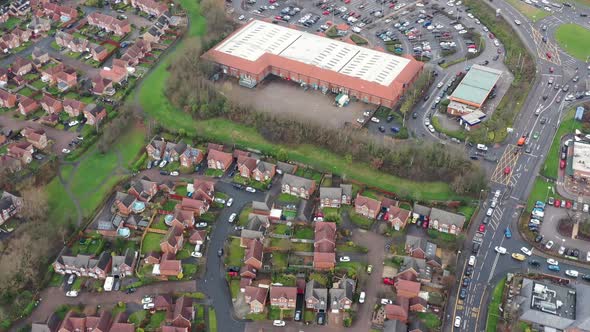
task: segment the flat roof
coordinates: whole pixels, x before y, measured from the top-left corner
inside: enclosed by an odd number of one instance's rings
[[[389,54],[313,34],[258,20],[254,20],[215,47],[216,51],[249,61],[254,62],[266,54],[273,54],[281,57],[364,80],[388,87],[412,60]]]
[[[574,142],[573,149],[573,155],[571,164],[574,171],[590,173],[590,144],[585,142]]]
[[[471,68],[457,87],[452,93],[451,98],[469,102],[480,105],[484,102],[490,92],[497,82],[502,73],[501,71],[480,65],[473,65]]]

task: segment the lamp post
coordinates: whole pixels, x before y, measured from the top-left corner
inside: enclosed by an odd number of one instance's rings
[[[545,202],[547,202],[549,192],[552,188],[553,187],[549,186],[548,185],[546,195]]]

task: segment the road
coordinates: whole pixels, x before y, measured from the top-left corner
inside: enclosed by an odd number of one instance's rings
[[[476,256],[477,259],[466,299],[462,301],[458,299],[460,277],[447,305],[443,331],[484,331],[487,314],[487,306],[483,304],[489,300],[490,293],[496,283],[509,272],[527,271],[531,267],[525,262],[519,262],[506,255],[497,254],[494,250],[495,245],[507,248],[508,253],[519,252],[521,247],[532,247],[518,233],[516,224],[524,209],[536,177],[549,149],[566,105],[564,100],[565,93],[548,84],[550,67],[554,68],[555,83],[574,85],[570,79],[578,73],[585,78],[587,76],[585,63],[577,61],[557,48],[551,32],[555,27],[556,16],[550,16],[533,24],[512,7],[502,1],[488,2],[492,7],[501,9],[501,14],[512,26],[531,53],[536,56],[537,76],[532,89],[515,122],[514,131],[502,146],[493,148],[488,152],[501,156],[491,178],[490,185],[490,193],[500,190],[502,194],[499,206],[495,208],[483,238],[483,244]],[[479,213],[475,218],[459,258],[457,271],[463,274],[471,251],[471,241],[488,208],[489,199],[484,199]],[[529,145],[531,149],[530,154],[516,148],[516,142],[521,135],[538,133],[538,139],[530,138]],[[535,259],[542,262],[538,272],[549,273],[544,262],[546,258],[533,250],[533,255],[528,260]],[[590,273],[590,269],[577,267],[566,262],[560,261],[561,270],[575,269],[583,273]],[[543,25],[547,25],[547,44],[541,40]],[[453,328],[454,316],[462,317],[460,328]],[[507,227],[511,228],[513,236],[508,240],[504,235],[504,231]],[[510,175],[504,175],[502,171],[507,166],[511,167]],[[544,116],[548,122],[543,125],[540,120]],[[546,57],[547,51],[552,53],[551,60]],[[516,19],[522,22],[521,26],[514,23]],[[565,6],[561,11],[566,12],[570,10]],[[535,116],[536,109],[540,109],[540,114]],[[574,16],[568,14],[572,21]],[[562,101],[556,102],[560,96]]]

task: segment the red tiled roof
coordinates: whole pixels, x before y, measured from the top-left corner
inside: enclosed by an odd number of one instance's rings
[[[405,294],[415,294],[416,297],[420,291],[421,284],[418,282],[401,279],[398,279],[395,285],[396,290],[398,293],[402,292]]]
[[[380,209],[381,203],[380,201],[367,197],[357,194],[357,196],[355,200],[355,206],[366,206],[371,210],[376,211]]]
[[[268,289],[266,288],[251,286],[246,286],[245,289],[245,295],[251,299],[251,301],[257,300],[259,302],[263,305],[265,306],[268,293]]]
[[[224,163],[224,165],[229,165],[233,161],[233,157],[232,154],[223,152],[216,150],[209,150],[208,157],[207,155],[207,160],[211,160],[220,161]]]
[[[314,262],[317,263],[335,263],[336,257],[335,259],[336,256],[334,252],[316,252],[318,251],[314,252]]]

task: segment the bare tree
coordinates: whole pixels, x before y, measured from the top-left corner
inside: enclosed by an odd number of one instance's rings
[[[45,191],[40,188],[36,187],[32,187],[22,192],[22,205],[20,210],[20,214],[24,219],[32,221],[39,221],[44,220],[47,216],[48,208],[47,195]]]

